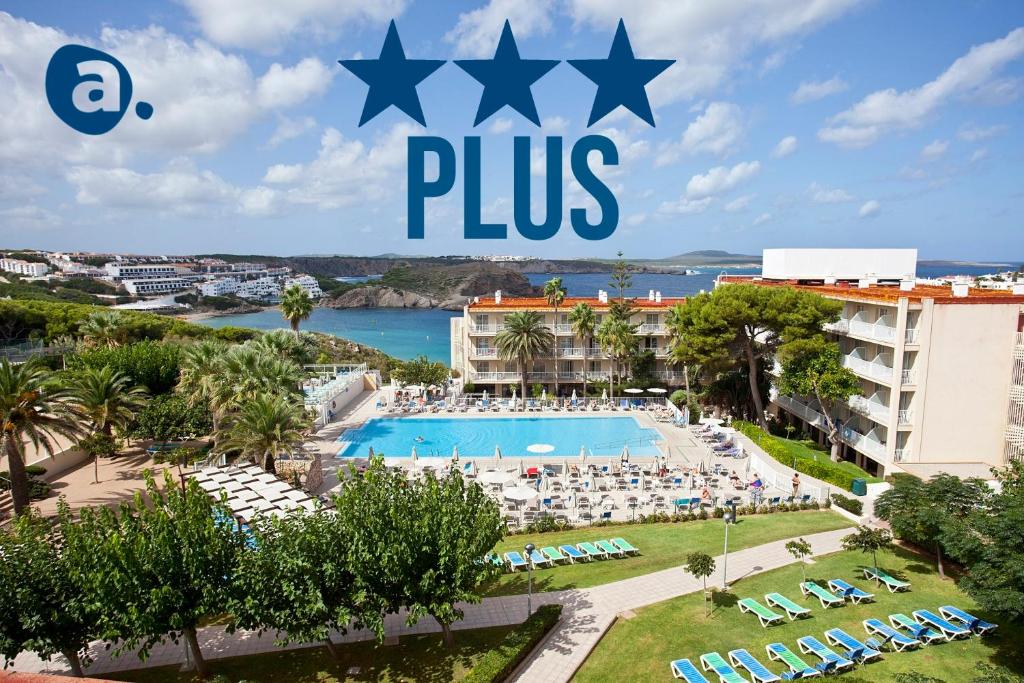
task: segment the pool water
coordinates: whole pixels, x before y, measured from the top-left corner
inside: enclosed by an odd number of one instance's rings
[[[655,443],[664,439],[656,429],[642,427],[635,418],[628,416],[605,417],[523,417],[468,418],[400,417],[370,419],[359,428],[347,430],[337,439],[344,444],[336,457],[366,457],[371,446],[376,454],[391,457],[409,457],[414,446],[419,457],[450,457],[454,447],[458,446],[460,456],[493,457],[496,445],[500,446],[502,456],[519,456],[557,458],[577,456],[582,445],[593,456],[619,456],[626,445],[631,455],[652,456],[660,453]],[[527,447],[535,444],[547,444],[555,448],[545,453],[530,452]]]

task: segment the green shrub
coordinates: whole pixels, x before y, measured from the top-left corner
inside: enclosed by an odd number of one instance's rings
[[[735,421],[733,426],[750,439],[768,455],[782,464],[789,466],[802,473],[834,485],[848,491],[851,490],[853,480],[856,478],[853,474],[839,467],[830,461],[825,462],[813,460],[807,457],[802,457],[789,448],[776,437],[766,434],[762,429],[751,423],[740,421]]]
[[[30,476],[44,476],[47,470],[43,465],[34,464],[24,466],[25,473]]]
[[[153,395],[166,394],[173,389],[178,380],[180,359],[180,347],[178,343],[146,340],[112,348],[100,348],[84,351],[68,358],[68,367],[72,372],[83,367],[90,367],[100,369],[107,366],[130,377],[135,384],[143,386]]]
[[[554,604],[540,606],[521,626],[506,635],[498,645],[484,655],[463,680],[467,683],[494,683],[504,680],[532,651],[554,626],[560,618],[562,606]]]
[[[832,501],[839,507],[858,516],[862,514],[863,506],[862,502],[859,500],[845,496],[834,492],[831,496]]]

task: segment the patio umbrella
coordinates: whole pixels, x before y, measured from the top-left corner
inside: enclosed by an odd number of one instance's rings
[[[495,470],[489,470],[479,474],[478,481],[488,484],[503,484],[513,480],[516,478],[510,473],[505,471]]]
[[[544,389],[542,389],[542,393],[541,400],[542,402],[547,400],[547,397],[546,388]]]
[[[368,454],[368,456],[371,460],[374,456],[374,450],[372,446],[370,446],[369,449]]]
[[[415,463],[417,460],[417,453],[416,448],[417,447],[413,446],[411,452],[410,458],[412,463]]]
[[[495,460],[499,460],[503,457],[502,456],[499,444],[495,446],[494,454],[494,458]]]
[[[702,424],[713,426],[717,426],[723,424],[725,421],[719,418],[710,417],[702,418],[698,421]]]
[[[579,460],[581,463],[586,461],[586,449],[584,445],[581,445],[579,453]]]
[[[628,445],[624,445],[621,455],[620,454],[620,459],[622,463],[628,463],[629,457]]]
[[[607,391],[608,390],[604,389],[602,391],[601,402],[605,402],[608,400]]]
[[[485,402],[488,398],[488,393],[485,389],[482,393],[482,398]]]
[[[577,400],[577,393],[575,389],[573,389],[571,396],[571,400],[574,402],[578,401]]]
[[[504,497],[511,500],[521,502],[526,502],[535,499],[540,494],[534,487],[518,486],[503,491]]]
[[[404,390],[417,393],[421,392],[425,388],[421,385],[410,385],[405,387],[404,386]]]
[[[650,388],[646,390],[650,393],[659,394],[663,394],[667,393],[667,389],[658,387],[654,387],[656,388]]]
[[[458,448],[456,444],[454,447],[453,445],[452,458],[452,462],[458,462],[459,457]]]
[[[527,451],[532,453],[543,454],[552,452],[555,448],[552,444],[535,443],[537,444],[532,444],[527,447]]]
[[[630,387],[632,388],[627,388],[623,390],[625,393],[634,394],[638,394],[643,392],[643,390],[638,388],[634,388]]]

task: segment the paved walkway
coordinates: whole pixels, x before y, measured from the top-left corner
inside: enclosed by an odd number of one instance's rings
[[[616,614],[700,590],[701,583],[677,567],[587,589],[546,592],[533,596],[534,607],[549,603],[563,604],[562,621],[525,665],[516,680],[524,682],[542,681],[546,683],[569,680],[611,624]],[[201,648],[208,660],[276,651],[273,635],[241,631],[229,636],[223,626],[203,628],[199,634]],[[465,618],[452,627],[457,630],[516,625],[526,618],[526,595],[485,598],[479,605],[464,605]],[[169,642],[155,647],[145,664],[131,654],[115,657],[98,642],[90,648],[94,662],[86,671],[90,675],[148,667],[182,664],[185,660],[184,646]],[[730,553],[728,565],[730,582],[748,575],[781,567],[794,561],[784,547],[788,539]],[[405,614],[386,617],[385,628],[388,638],[440,631],[438,624],[428,616],[411,627],[405,624]],[[14,670],[22,672],[68,673],[69,669],[61,656],[45,662],[32,653],[22,653],[15,659]],[[804,537],[812,544],[816,555],[834,552],[841,548],[840,539],[849,530],[837,530]],[[351,631],[344,636],[336,634],[336,643],[370,640],[374,635],[366,631]],[[307,648],[311,644],[295,644],[286,649]],[[720,569],[712,581],[721,585]],[[718,567],[723,566],[720,555],[715,559]]]

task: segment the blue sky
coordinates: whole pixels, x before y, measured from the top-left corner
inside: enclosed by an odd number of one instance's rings
[[[8,0],[0,20],[0,246],[170,253],[527,254],[544,257],[610,256],[659,257],[701,248],[750,253],[772,246],[912,246],[926,258],[1024,259],[1020,212],[1024,155],[1024,3],[993,1],[923,3],[844,0],[781,0],[770,2],[655,0],[498,0],[471,2],[312,0],[189,0],[137,3],[105,1],[47,3]],[[564,61],[532,87],[542,127],[506,108],[473,128],[481,86],[450,60],[492,57],[503,22],[509,18],[523,58],[570,59],[606,57],[618,18],[624,18],[636,57],[678,60],[647,86],[657,125],[654,129],[622,108],[587,129],[595,86]],[[570,207],[597,209],[567,173],[563,226],[556,237],[539,243],[519,238],[512,224],[512,135],[533,136],[535,191],[543,187],[543,136],[562,135],[566,159],[574,139],[594,132],[614,139],[622,162],[598,173],[615,190],[621,213],[619,228],[607,241],[587,242],[574,235],[567,218]],[[130,115],[110,134],[91,139],[64,126],[47,107],[41,82],[54,49],[71,41],[100,47],[122,60],[133,76],[136,97],[154,104],[154,118],[144,122]],[[395,18],[408,57],[450,61],[418,86],[428,128],[424,129],[393,107],[358,128],[367,88],[336,60],[378,57],[390,19]],[[454,191],[428,202],[425,240],[406,239],[406,140],[420,134],[441,135],[455,144],[459,167]],[[482,135],[484,219],[510,224],[508,241],[465,241],[462,222],[462,137]],[[534,192],[537,219],[543,195]]]

